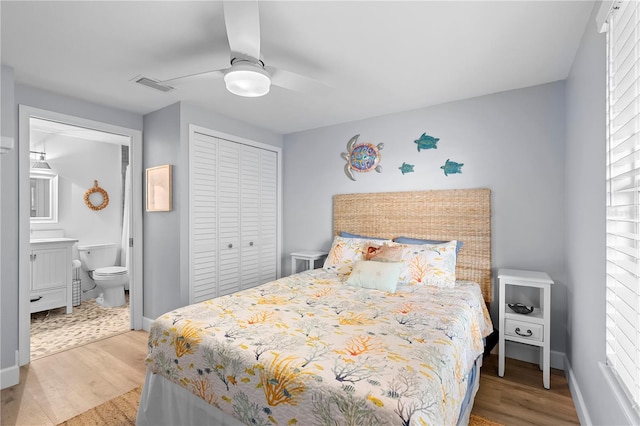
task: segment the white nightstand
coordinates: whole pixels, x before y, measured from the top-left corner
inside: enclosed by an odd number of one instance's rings
[[[547,273],[541,272],[506,269],[498,269],[499,289],[499,352],[498,375],[503,378],[505,363],[505,340],[538,346],[541,348],[540,361],[540,367],[543,372],[543,384],[546,389],[550,389],[550,293],[553,282]],[[540,289],[540,306],[535,308],[531,314],[518,314],[509,308],[505,299],[505,288],[509,285],[536,288]]]
[[[315,269],[315,261],[321,259],[328,254],[328,252],[318,251],[299,251],[291,253],[291,273],[294,274],[297,272],[297,267],[296,260],[307,261],[307,270]]]

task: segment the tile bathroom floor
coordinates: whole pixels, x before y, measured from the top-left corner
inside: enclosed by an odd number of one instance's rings
[[[129,295],[126,291],[126,304],[120,307],[106,308],[96,303],[95,299],[84,301],[78,306],[73,308],[73,313],[65,314],[65,307],[31,314],[31,360],[39,358],[105,338],[129,331],[130,327],[129,304]]]

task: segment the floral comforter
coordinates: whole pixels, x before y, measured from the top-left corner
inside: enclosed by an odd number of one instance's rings
[[[348,286],[338,275],[318,270],[293,275],[248,290],[181,308],[163,315],[153,322],[149,339],[148,368],[187,389],[210,404],[247,424],[266,425],[329,425],[423,424],[436,425],[456,424],[467,387],[466,376],[476,358],[484,351],[482,338],[493,330],[478,284],[459,281],[453,289],[422,286],[399,286],[396,294]]]

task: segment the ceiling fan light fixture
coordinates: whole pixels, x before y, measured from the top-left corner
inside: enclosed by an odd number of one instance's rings
[[[227,90],[236,95],[246,97],[258,97],[266,95],[270,91],[271,81],[270,75],[260,65],[247,61],[233,61],[230,69],[225,74],[224,78]]]

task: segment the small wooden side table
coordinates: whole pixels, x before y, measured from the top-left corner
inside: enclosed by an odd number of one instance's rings
[[[322,251],[314,251],[309,250],[305,251],[291,252],[291,273],[294,274],[297,272],[297,262],[298,260],[307,262],[307,270],[315,269],[315,262],[328,254],[328,252]]]

